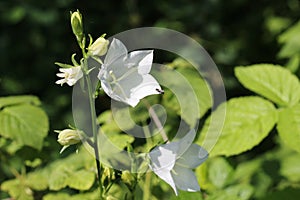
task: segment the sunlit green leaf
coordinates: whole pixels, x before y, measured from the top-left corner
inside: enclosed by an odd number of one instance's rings
[[[300,180],[300,154],[296,153],[292,153],[292,154],[286,157],[282,158],[281,162],[281,166],[280,171],[281,175],[285,177],[292,182],[299,182]]]
[[[58,168],[52,172],[49,178],[49,189],[51,190],[55,190],[57,191],[67,186],[68,184],[68,178],[72,172],[73,171],[67,170],[68,165],[64,168]]]
[[[31,188],[35,190],[46,190],[48,187],[48,185],[49,171],[45,170],[37,170],[28,174],[27,175],[26,179],[27,185]]]
[[[279,115],[279,119],[277,127],[277,129],[279,133],[280,138],[290,147],[299,152],[300,152],[300,104],[298,104],[293,107],[282,110]]]
[[[19,180],[17,179],[13,179],[15,180],[10,180],[5,182],[1,184],[1,188],[3,191],[7,191],[11,196],[12,197],[17,200],[34,200],[33,195],[33,191],[26,185]]]
[[[208,196],[207,200],[246,200],[250,199],[252,194],[254,190],[250,185],[246,184],[241,184],[237,185],[231,186],[223,190],[214,192],[213,194]]]
[[[300,86],[299,79],[288,70],[280,66],[269,64],[259,64],[246,67],[235,67],[235,74],[238,79],[243,85],[245,87],[250,90],[267,98],[272,101],[281,106],[290,106],[294,105],[299,102],[300,96]]]
[[[23,95],[21,96],[15,96],[1,97],[0,100],[0,108],[2,108],[6,106],[9,106],[21,104],[25,104],[40,105],[41,103],[39,99],[35,96],[27,95]]]
[[[213,149],[209,152],[211,156],[221,155],[232,156],[251,149],[262,141],[269,133],[277,121],[277,113],[274,105],[270,102],[259,97],[243,97],[239,98],[234,98],[225,103],[222,104],[213,112],[211,117],[207,119],[201,132],[200,136],[196,142],[208,150]],[[210,132],[215,128],[209,126],[220,126],[217,121],[210,123],[211,119],[217,119],[217,116],[222,115],[225,106],[226,108],[226,116],[223,128],[220,133]]]
[[[68,178],[68,186],[75,189],[82,190],[86,190],[90,189],[94,182],[95,178],[95,173],[92,171],[83,170],[79,170],[71,174],[70,175]]]
[[[224,158],[220,157],[217,157],[210,160],[209,159],[208,168],[208,177],[211,183],[218,188],[223,188],[228,182],[232,176],[233,169],[230,165]]]
[[[5,137],[12,139],[18,144],[23,145],[27,145],[37,149],[41,149],[43,142],[44,137],[46,137],[49,127],[47,114],[40,108],[32,105],[21,104],[21,105],[12,106],[6,107],[0,111],[0,134]]]

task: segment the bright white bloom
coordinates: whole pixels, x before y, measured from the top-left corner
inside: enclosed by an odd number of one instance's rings
[[[188,134],[179,141],[173,142],[159,146],[152,150],[149,154],[150,159],[151,163],[149,165],[152,171],[171,186],[175,192],[176,195],[178,195],[178,189],[192,192],[201,190],[196,177],[192,169],[195,168],[206,160],[208,156],[208,152],[204,149],[198,145],[192,143],[195,136],[195,131],[191,130]]]
[[[95,56],[100,56],[104,55],[107,51],[108,46],[109,42],[108,40],[107,40],[103,37],[99,37],[90,47],[89,45],[88,52],[89,54]]]
[[[101,86],[108,96],[110,96],[112,99],[126,103],[133,107],[137,105],[140,100],[141,99],[149,95],[156,94],[161,94],[162,91],[160,86],[153,76],[149,74],[152,65],[153,55],[153,50],[148,50],[134,51],[128,54],[127,49],[121,41],[117,39],[113,39],[109,48],[103,64],[98,75],[101,82]]]
[[[65,83],[66,83],[70,86],[73,86],[81,77],[82,79],[83,73],[80,66],[76,66],[78,67],[65,68],[61,68],[58,70],[62,73],[57,73],[56,75],[62,79],[59,80],[54,83],[62,85]]]

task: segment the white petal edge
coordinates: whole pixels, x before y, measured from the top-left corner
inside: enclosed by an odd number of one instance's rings
[[[177,159],[176,163],[180,165],[180,166],[184,166],[191,169],[195,168],[204,162],[208,157],[208,152],[203,148],[196,144],[193,144]]]
[[[107,66],[114,62],[114,61],[118,59],[122,59],[126,57],[127,55],[127,49],[123,43],[119,40],[115,38],[114,37],[107,52],[104,62]]]
[[[175,165],[176,166],[172,169],[176,172],[174,173],[172,170],[172,176],[176,186],[179,189],[185,191],[193,192],[200,191],[200,187],[198,183],[197,179],[194,173],[191,169],[186,168]]]
[[[167,183],[172,187],[177,197],[178,194],[178,191],[176,187],[175,181],[174,181],[170,171],[169,171],[165,169],[161,169],[161,170],[154,171],[154,173]]]
[[[155,94],[160,94],[161,87],[160,86],[156,80],[152,75],[148,74],[142,76],[142,83],[141,83],[136,87],[131,89],[131,95],[129,96],[139,99],[141,99],[147,96]],[[158,90],[160,91],[157,91]]]

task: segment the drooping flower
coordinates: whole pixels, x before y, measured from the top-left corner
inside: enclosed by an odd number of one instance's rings
[[[65,83],[66,83],[70,86],[73,86],[79,79],[83,77],[83,73],[80,66],[76,66],[76,67],[65,68],[61,68],[58,70],[62,73],[57,73],[56,75],[61,78],[63,78],[55,82],[56,84],[60,84],[61,86]]]
[[[81,140],[80,134],[81,134],[79,130],[67,129],[65,129],[60,131],[56,130],[55,132],[59,133],[57,142],[60,143],[63,147],[60,152],[61,153],[68,147],[71,145],[79,143]]]
[[[126,103],[133,107],[137,105],[141,99],[149,95],[162,93],[161,87],[153,76],[149,74],[152,66],[153,54],[153,50],[147,50],[135,51],[128,53],[126,48],[122,42],[117,39],[113,39],[111,43],[104,61],[104,63],[101,67],[98,77],[101,82],[101,86],[107,95],[111,97],[112,99]]]
[[[108,39],[107,41],[103,36],[101,36],[88,47],[88,54],[94,56],[102,56],[106,54],[109,43]]]
[[[201,190],[196,177],[192,170],[198,166],[206,160],[208,156],[208,152],[197,144],[192,144],[193,140],[195,136],[195,132],[196,131],[192,130],[179,141],[173,142],[159,146],[152,150],[149,154],[150,162],[149,166],[152,171],[158,176],[170,185],[173,189],[176,195],[178,195],[178,189],[193,192]]]

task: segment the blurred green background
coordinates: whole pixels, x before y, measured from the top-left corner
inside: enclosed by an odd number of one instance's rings
[[[71,54],[79,50],[71,30],[69,21],[70,11],[80,10],[84,17],[84,25],[86,32],[91,34],[95,38],[106,32],[108,36],[133,28],[147,26],[157,26],[171,28],[182,32],[199,41],[212,56],[224,78],[228,97],[237,96],[245,93],[233,77],[233,66],[257,63],[282,63],[286,61],[277,59],[277,55],[280,46],[277,41],[277,36],[283,31],[298,20],[300,15],[300,5],[298,0],[266,0],[255,2],[248,0],[235,0],[231,1],[211,0],[198,1],[194,0],[144,1],[133,0],[121,1],[99,1],[95,0],[85,1],[66,0],[42,1],[1,0],[0,5],[0,57],[1,63],[0,96],[23,94],[31,94],[39,96],[51,120],[51,125],[57,127],[64,126],[66,120],[70,120],[71,97],[71,89],[67,86],[62,87],[54,84],[58,67],[54,65],[55,61],[69,63]]]

